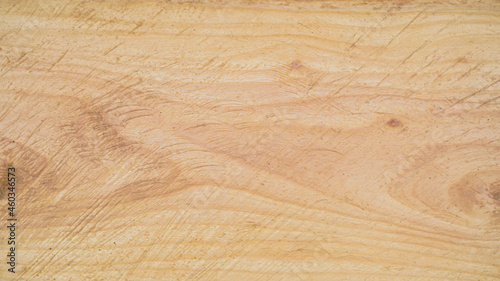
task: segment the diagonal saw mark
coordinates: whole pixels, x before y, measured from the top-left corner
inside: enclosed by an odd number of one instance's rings
[[[494,81],[494,82],[484,86],[480,89],[470,94],[454,103],[450,106],[444,110],[439,113],[441,113],[445,112],[451,108],[452,108],[458,104],[462,103],[468,99],[486,90],[497,83],[500,82],[500,80],[499,80]],[[498,98],[498,97],[491,99],[479,105],[478,108],[485,104]]]
[[[378,87],[379,86],[400,67],[404,64],[411,58],[412,58],[414,54],[426,47],[431,41],[443,31],[448,28],[451,24],[455,23],[458,19],[454,19],[450,21],[447,24],[437,32],[433,34],[433,35],[417,48],[413,51],[398,65],[390,72],[384,76],[376,86]]]

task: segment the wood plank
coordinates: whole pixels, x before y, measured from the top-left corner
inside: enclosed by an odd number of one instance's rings
[[[15,273],[7,271],[12,266],[4,262],[0,274],[2,280],[500,280],[500,1],[315,1],[264,0],[150,1],[48,1],[2,1],[0,7],[0,171],[2,207],[1,254],[9,254],[9,178],[15,177],[16,188]],[[15,167],[14,176],[8,176],[8,167]]]

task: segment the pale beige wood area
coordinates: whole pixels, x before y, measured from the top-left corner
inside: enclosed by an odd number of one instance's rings
[[[213,0],[209,1],[0,1],[0,178],[2,182],[0,255],[7,255],[7,167],[15,166],[17,181],[17,273],[9,273],[5,261],[0,270],[1,280],[480,280],[500,280],[500,1],[327,1]]]

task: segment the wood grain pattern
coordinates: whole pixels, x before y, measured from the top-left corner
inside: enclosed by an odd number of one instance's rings
[[[500,1],[292,1],[249,0],[227,1],[48,1],[2,1],[0,5],[0,162],[2,186],[2,222],[7,221],[6,168],[13,164],[17,171],[18,226],[17,273],[9,273],[4,262],[0,274],[2,280],[470,280],[500,280]],[[7,229],[1,227],[1,255],[7,252]]]

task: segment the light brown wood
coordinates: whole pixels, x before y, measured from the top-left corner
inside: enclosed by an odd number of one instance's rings
[[[8,272],[4,261],[0,271],[1,280],[480,280],[500,280],[500,1],[212,1],[1,1],[0,6],[0,164],[3,190],[0,217],[7,226],[7,167],[16,167],[17,215],[16,273]],[[8,254],[8,229],[1,227],[1,256]]]

